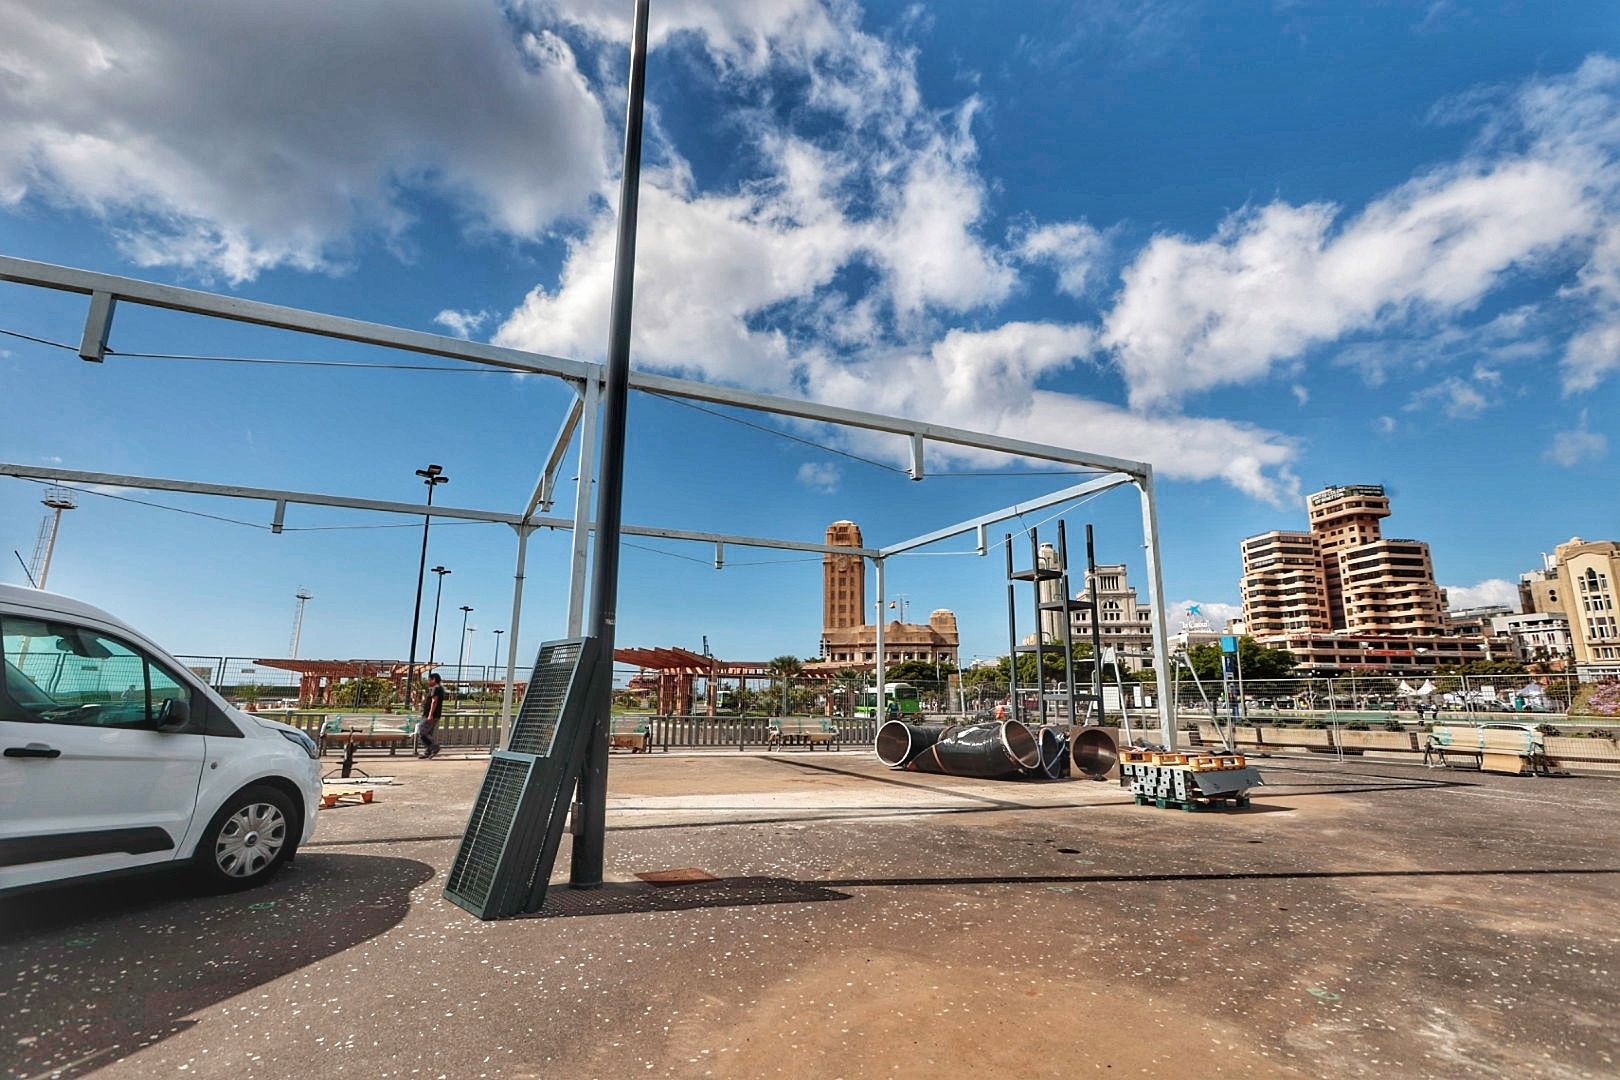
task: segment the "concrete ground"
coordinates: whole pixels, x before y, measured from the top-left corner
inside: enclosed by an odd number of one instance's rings
[[[613,756],[607,888],[589,894],[556,887],[543,916],[481,924],[440,895],[484,762],[369,760],[399,778],[371,804],[323,811],[316,839],[271,886],[236,896],[196,897],[169,876],[0,900],[0,1074],[9,1077],[299,1076],[544,1077],[706,1076],[921,1077],[973,1071],[1005,1076],[1616,1076],[1620,1038],[1620,783],[1604,778],[1529,779],[1310,757],[1262,761],[1268,783],[1247,811],[1197,814],[1135,807],[1113,783],[999,783],[887,772],[867,752]],[[635,872],[700,867],[720,880],[658,889],[634,881]]]

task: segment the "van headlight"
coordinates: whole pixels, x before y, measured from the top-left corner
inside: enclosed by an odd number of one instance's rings
[[[309,758],[314,759],[319,757],[318,747],[315,741],[302,731],[281,729],[278,727],[277,731],[286,739],[303,749]]]

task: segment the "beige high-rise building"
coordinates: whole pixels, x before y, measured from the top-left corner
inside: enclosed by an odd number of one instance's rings
[[[1380,522],[1390,514],[1389,498],[1380,485],[1331,486],[1308,497],[1309,533],[1275,531],[1246,539],[1242,548],[1244,576],[1241,584],[1245,623],[1250,634],[1261,640],[1337,632],[1367,636],[1400,637],[1438,636],[1450,633],[1445,594],[1436,583],[1428,545],[1420,540],[1384,538]]]
[[[1323,633],[1331,629],[1326,588],[1314,537],[1308,532],[1273,531],[1245,540],[1242,545],[1242,567],[1241,596],[1247,632],[1258,639],[1290,633]]]
[[[865,569],[863,557],[856,555],[835,555],[830,553],[824,556],[823,621],[824,629],[859,627],[866,621],[865,582]],[[842,519],[827,526],[824,543],[829,546],[859,547],[864,544],[858,524]]]
[[[1436,582],[1428,543],[1409,539],[1383,539],[1337,553],[1345,629],[1352,633],[1382,635],[1437,635],[1451,632],[1446,595]]]
[[[1588,541],[1575,537],[1555,549],[1554,558],[1578,673],[1583,679],[1620,675],[1620,543],[1613,541]]]

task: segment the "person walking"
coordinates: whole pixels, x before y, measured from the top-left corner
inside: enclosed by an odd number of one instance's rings
[[[422,705],[422,719],[418,729],[419,738],[426,748],[420,755],[424,760],[437,756],[442,747],[436,737],[436,731],[442,714],[445,693],[440,676],[436,673],[430,673],[427,677],[428,689],[424,695]]]

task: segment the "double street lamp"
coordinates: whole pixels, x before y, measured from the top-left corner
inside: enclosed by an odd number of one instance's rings
[[[442,592],[443,577],[453,572],[441,564],[430,569],[438,576],[432,631],[430,637],[430,664],[436,664],[436,636]]]
[[[458,670],[457,675],[458,681],[462,679],[463,675],[462,669],[465,665],[467,644],[467,623],[468,615],[475,609],[468,605],[462,605],[459,609],[463,614],[463,620],[460,647],[458,651]]]
[[[429,511],[425,513],[411,636],[406,682],[405,703],[408,711],[413,701],[417,649],[419,637],[420,610],[426,569],[425,564],[431,515],[430,511],[435,487],[449,482],[449,478],[443,475],[442,465],[430,464],[424,469],[415,470],[416,475],[422,478],[427,489],[426,502]]]

